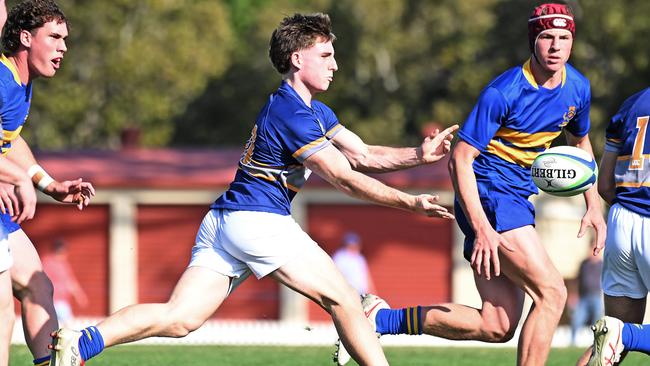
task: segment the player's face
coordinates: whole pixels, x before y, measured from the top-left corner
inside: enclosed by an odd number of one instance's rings
[[[300,70],[298,72],[302,81],[312,94],[320,92],[326,91],[333,80],[333,74],[338,68],[334,55],[334,49],[331,41],[319,40],[313,46],[299,51],[300,56],[302,61]]]
[[[535,46],[535,53],[541,66],[548,71],[552,72],[556,72],[562,69],[570,57],[573,40],[571,33],[564,30],[549,30],[539,35],[539,36]]]
[[[31,77],[53,77],[61,65],[64,55],[67,50],[65,40],[68,35],[67,25],[65,22],[59,23],[56,21],[50,21],[32,32],[31,37],[31,41],[29,45],[28,61]]]

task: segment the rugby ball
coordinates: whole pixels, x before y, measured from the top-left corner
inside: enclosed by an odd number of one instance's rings
[[[576,147],[568,146],[557,146],[549,149],[537,156],[531,167],[531,176],[534,183],[539,189],[552,195],[565,197],[579,194],[584,192],[594,185],[597,180],[597,164],[591,155],[584,150]]]

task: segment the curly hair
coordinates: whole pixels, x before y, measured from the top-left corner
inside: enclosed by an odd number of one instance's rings
[[[52,21],[59,23],[68,22],[63,12],[53,0],[24,0],[12,8],[9,13],[2,36],[2,43],[3,53],[7,55],[15,53],[18,49],[20,45],[20,35],[21,31],[25,30],[30,32],[41,27],[46,23]]]
[[[336,38],[331,29],[331,22],[328,14],[318,13],[306,15],[296,14],[284,18],[279,27],[274,30],[270,41],[269,56],[274,67],[281,74],[286,74],[291,68],[290,58],[292,53],[311,46],[320,38],[333,42]]]

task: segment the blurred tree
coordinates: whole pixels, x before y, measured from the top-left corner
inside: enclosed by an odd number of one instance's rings
[[[241,12],[251,14],[247,22],[240,22],[238,44],[247,45],[237,51],[237,58],[225,75],[212,81],[205,94],[192,103],[186,113],[176,119],[177,127],[187,122],[196,127],[193,131],[176,130],[174,143],[184,145],[197,143],[222,145],[241,144],[247,138],[254,119],[266,97],[280,83],[280,77],[272,68],[267,56],[270,33],[283,17],[294,12],[325,12],[331,15],[337,39],[335,45],[339,70],[329,91],[318,98],[332,106],[342,123],[361,135],[368,143],[413,143],[420,140],[420,127],[433,119],[441,120],[444,126],[460,120],[473,103],[466,98],[468,89],[478,94],[482,85],[494,74],[489,68],[475,64],[476,54],[480,53],[485,32],[496,21],[491,12],[496,0],[474,0],[471,5],[451,0],[435,1],[350,0],[330,1],[325,0],[260,2],[251,0],[240,3],[234,0],[230,4],[233,19],[241,19]],[[211,115],[219,118],[204,118]]]
[[[42,148],[83,147],[117,147],[120,130],[126,127],[140,127],[146,146],[213,146],[242,145],[249,135],[253,121],[267,97],[281,81],[268,59],[268,39],[282,17],[298,12],[325,12],[331,15],[337,39],[335,46],[339,68],[329,92],[318,97],[334,109],[342,123],[362,136],[368,143],[417,144],[422,126],[433,120],[444,126],[463,121],[485,85],[504,70],[523,63],[530,55],[527,42],[527,17],[538,0],[335,0],[112,0],[58,0],[73,23],[64,67],[53,81],[37,80],[27,137]],[[639,0],[610,0],[605,7],[599,0],[568,0],[576,12],[577,34],[571,63],[592,81],[592,140],[598,152],[602,146],[604,127],[623,99],[646,86],[650,76],[649,59],[643,42],[650,36],[650,24],[642,17],[650,8],[650,2]]]
[[[204,93],[190,103],[184,113],[176,116],[173,123],[176,127],[171,143],[175,146],[242,146],[249,136],[256,117],[268,97],[280,84],[281,77],[272,66],[268,56],[268,45],[271,33],[285,16],[299,12],[308,13],[322,11],[328,7],[329,0],[277,0],[272,2],[261,0],[229,0],[225,2],[229,11],[237,47],[233,50],[231,64],[222,76],[214,78],[210,81]],[[193,127],[189,129],[182,127],[188,125]]]
[[[600,153],[604,144],[605,128],[611,117],[618,109],[624,100],[635,93],[649,86],[650,76],[650,56],[647,51],[646,41],[650,38],[650,24],[644,15],[650,13],[650,2],[643,0],[610,1],[605,4],[597,0],[583,0],[574,5],[579,16],[577,40],[574,47],[574,62],[591,81],[592,91],[592,127],[591,134],[596,150]]]
[[[485,35],[495,21],[492,11],[495,0],[475,0],[471,2],[448,0],[429,1],[343,0],[338,2],[332,12],[338,21],[340,40],[338,45],[341,63],[341,83],[333,85],[336,92],[333,98],[341,119],[371,143],[413,144],[420,141],[420,130],[425,123],[435,120],[444,125],[449,125],[460,121],[471,107],[472,100],[467,97],[468,93],[478,94],[482,86],[494,74],[488,62],[476,63],[485,45]]]
[[[62,69],[53,80],[36,82],[32,111],[25,134],[32,144],[41,148],[86,147],[119,147],[119,135],[123,128],[141,128],[143,145],[153,146],[168,144],[173,131],[172,118],[185,110],[187,103],[203,92],[209,80],[223,73],[230,64],[233,45],[228,11],[220,1],[210,0],[110,0],[58,0],[71,23],[68,49]]]

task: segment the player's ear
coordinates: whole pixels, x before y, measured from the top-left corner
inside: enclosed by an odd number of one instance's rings
[[[303,59],[301,53],[298,51],[291,53],[291,57],[290,59],[292,66],[293,66],[299,70],[302,68],[303,63]]]
[[[32,34],[29,31],[25,30],[21,30],[19,37],[21,43],[24,47],[29,48],[31,47],[32,38]]]

